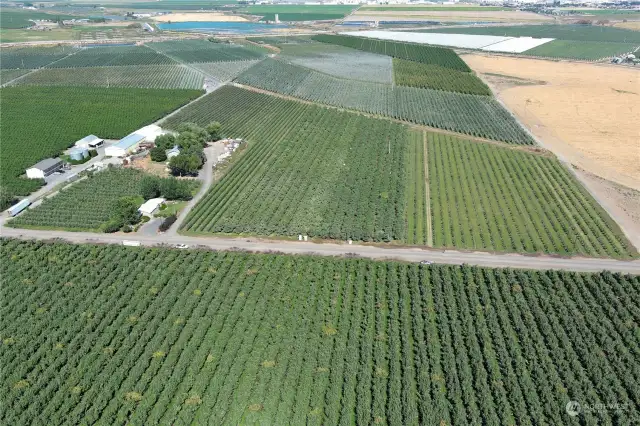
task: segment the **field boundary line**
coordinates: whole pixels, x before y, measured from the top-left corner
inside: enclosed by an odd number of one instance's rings
[[[276,54],[281,52],[281,49],[276,46],[274,46],[270,44],[262,44],[252,41],[247,38],[246,41],[247,42],[253,45],[260,47],[264,47],[268,49],[273,51]]]
[[[24,78],[29,75],[40,70],[45,69],[51,65],[58,62],[63,60],[85,49],[81,48],[64,56],[63,58],[58,59],[43,66],[42,67],[33,69],[28,72],[13,79],[7,82],[2,84],[0,87],[6,87],[11,83]]]
[[[433,247],[433,234],[430,197],[430,184],[428,162],[428,150],[427,135],[426,131],[423,131],[423,150],[424,152],[423,163],[425,186],[425,195],[426,199],[425,210],[426,215],[427,235],[427,246]]]
[[[202,70],[195,67],[189,63],[185,62],[177,57],[175,57],[164,52],[160,51],[149,45],[145,43],[145,47],[149,48],[157,53],[166,57],[185,67],[189,68],[197,72],[202,75],[206,84],[206,79],[209,78],[216,82],[216,86],[211,90],[207,90],[207,94],[212,92],[225,85],[229,83],[234,79],[222,81],[210,74]],[[254,66],[266,58],[262,58],[257,60],[256,64]],[[216,61],[219,62],[238,62],[236,61]]]
[[[482,138],[466,134],[414,123],[393,118],[388,116],[371,114],[361,111],[310,101],[292,96],[278,93],[231,81],[227,84],[243,89],[310,105],[314,105],[326,108],[357,114],[362,116],[390,121],[397,123],[406,125],[414,129],[453,136],[476,143],[483,143],[490,144],[509,149],[523,151],[535,155],[550,157],[555,156],[552,152],[544,148],[540,145],[522,145]]]
[[[181,107],[162,117],[152,124],[155,124],[161,127],[163,127],[161,125],[165,120],[174,115],[180,111],[181,111],[186,107],[201,99],[211,93],[217,90],[221,87],[223,87],[223,85],[219,85],[213,89],[209,92],[206,92],[189,102]]]

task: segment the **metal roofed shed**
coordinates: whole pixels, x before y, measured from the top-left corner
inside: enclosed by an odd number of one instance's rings
[[[174,147],[170,149],[165,151],[167,158],[168,159],[172,158],[180,154],[180,150],[178,146],[176,144]]]
[[[94,135],[89,135],[79,140],[75,143],[75,146],[81,148],[91,148],[93,149],[102,146],[104,143],[104,139],[102,139]]]
[[[164,198],[153,198],[148,200],[138,209],[140,213],[147,216],[151,216],[165,200]]]
[[[50,175],[55,172],[63,168],[63,161],[58,158],[48,158],[39,162],[26,170],[27,177],[32,179],[43,178]]]
[[[137,133],[132,133],[119,141],[119,142],[111,146],[108,146],[105,150],[105,155],[112,157],[123,157],[127,155],[137,147],[137,145],[145,139],[145,136]]]

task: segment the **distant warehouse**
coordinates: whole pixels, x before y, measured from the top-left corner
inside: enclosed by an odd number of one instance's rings
[[[39,162],[25,171],[28,178],[34,179],[39,178],[43,178],[50,175],[55,172],[63,168],[63,161],[57,158],[49,158]]]

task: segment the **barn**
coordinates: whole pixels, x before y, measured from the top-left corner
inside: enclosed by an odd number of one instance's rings
[[[26,174],[28,178],[34,179],[39,178],[43,178],[50,175],[55,172],[63,168],[63,161],[58,158],[48,158],[39,162],[26,170]]]
[[[149,125],[139,129],[133,133],[130,134],[114,145],[108,146],[105,150],[105,155],[112,157],[125,157],[131,153],[144,141],[151,143],[155,141],[156,137],[164,133],[158,125]]]
[[[137,133],[132,133],[119,141],[119,142],[111,146],[108,146],[105,150],[105,155],[112,157],[124,157],[136,149],[135,148],[145,139],[145,136]]]

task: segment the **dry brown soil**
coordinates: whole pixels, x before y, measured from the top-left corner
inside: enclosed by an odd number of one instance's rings
[[[640,31],[640,21],[628,21],[626,22],[621,22],[614,24],[614,27],[616,27],[628,29],[638,31]]]
[[[506,105],[547,148],[574,165],[604,178],[640,191],[640,85],[640,69],[612,65],[563,62],[473,54],[467,54],[462,57],[492,88],[496,94]]]
[[[640,192],[632,189],[601,178],[589,172],[577,170],[577,172],[586,183],[589,188],[596,194],[600,202],[608,209],[610,213],[622,228],[629,239],[636,247],[640,249]]]

